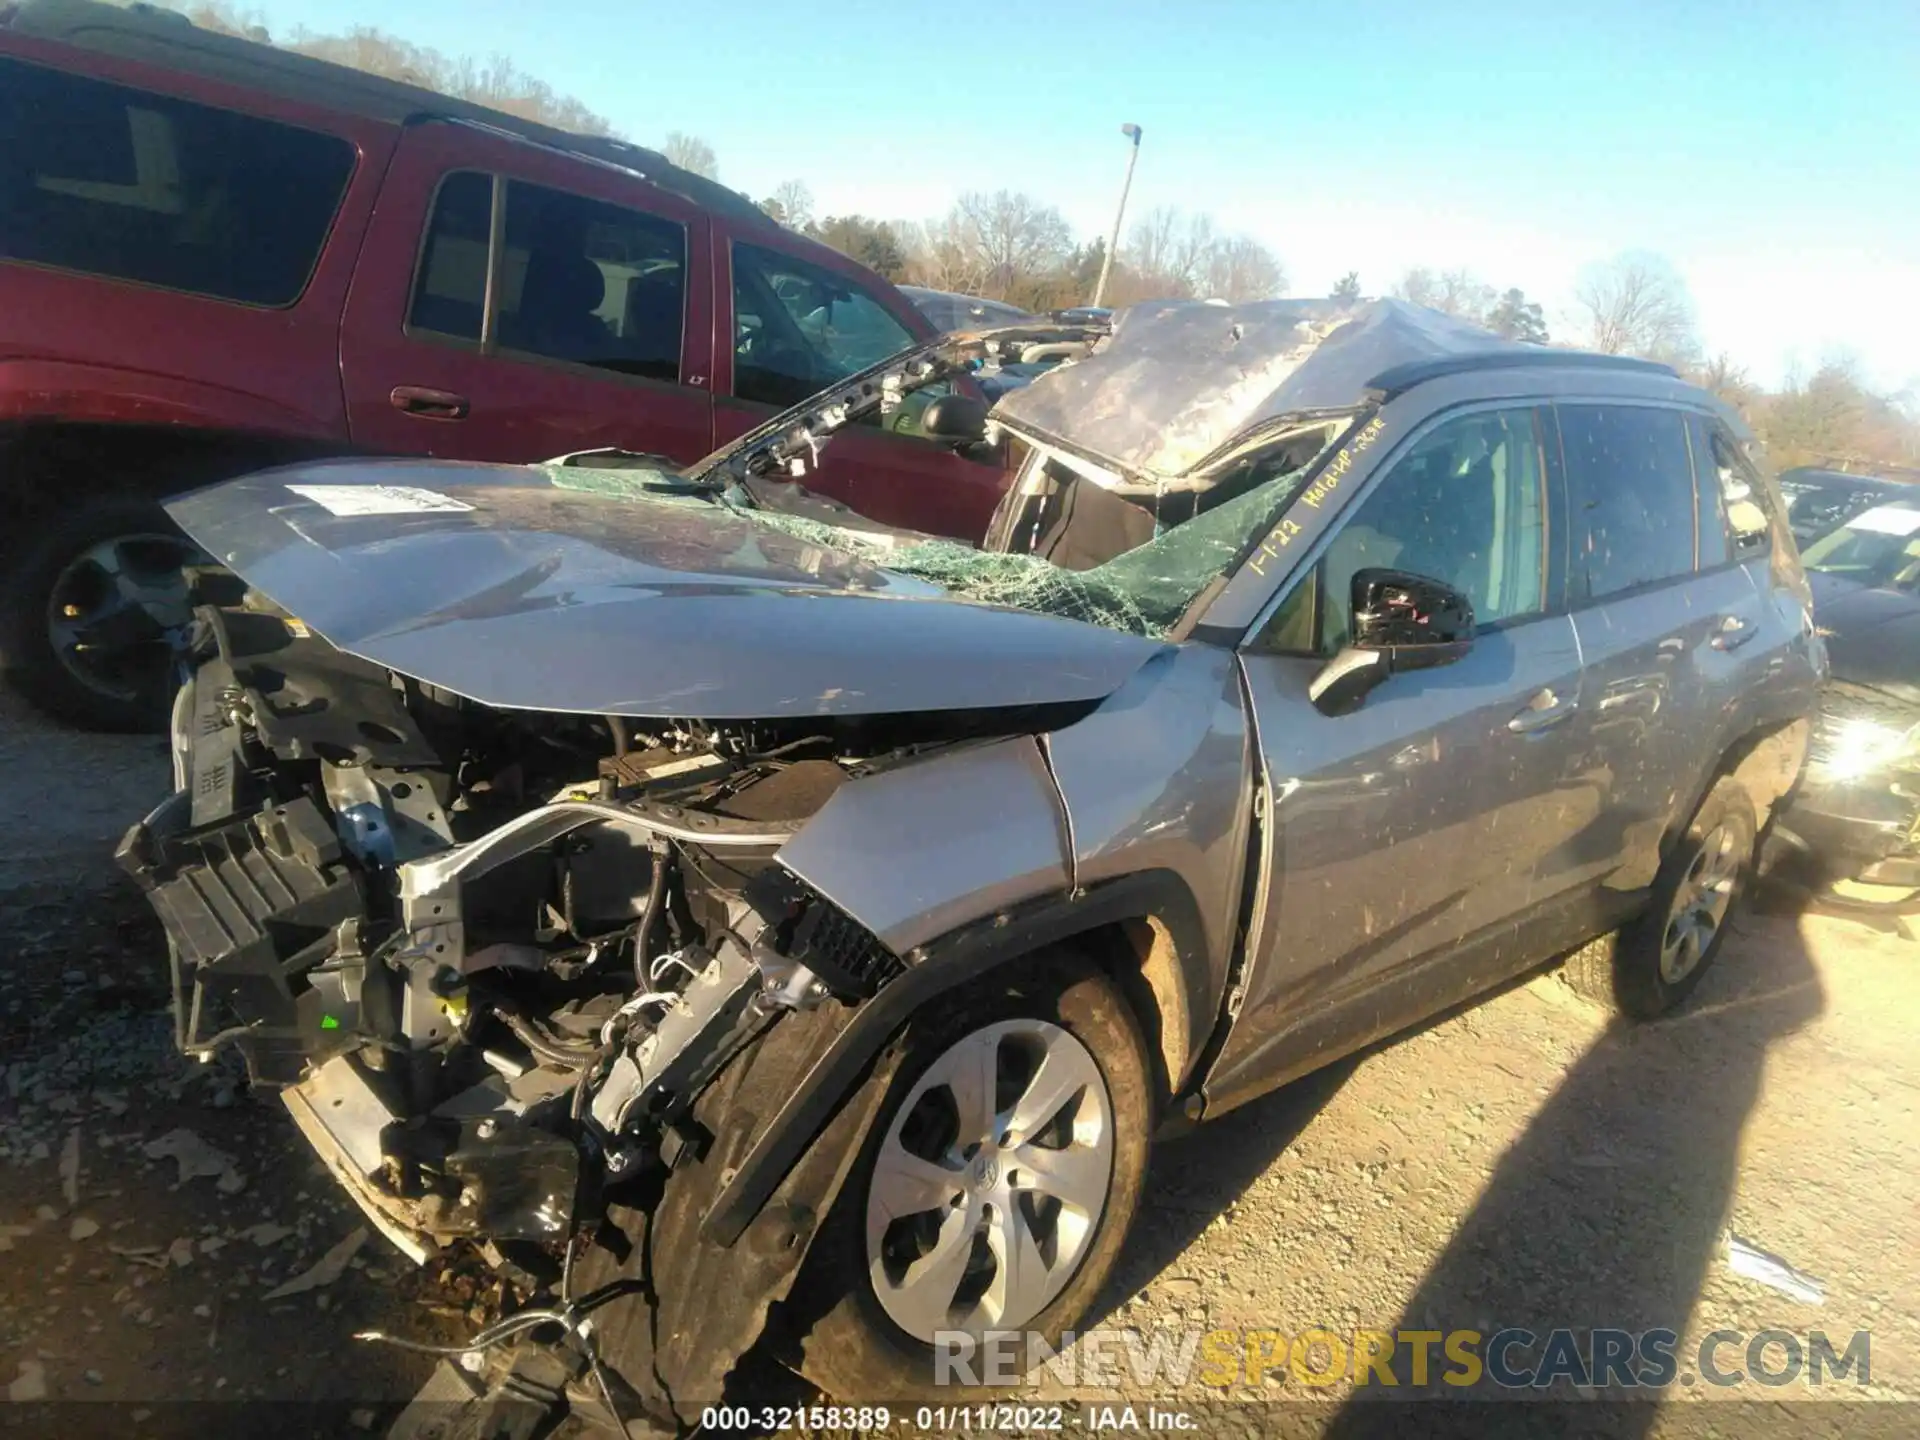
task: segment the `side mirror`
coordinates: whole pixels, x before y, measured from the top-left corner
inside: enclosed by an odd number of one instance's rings
[[[1470,650],[1475,623],[1471,602],[1459,591],[1441,581],[1404,571],[1370,568],[1357,571],[1351,581],[1352,637],[1350,643],[1316,674],[1309,687],[1309,699],[1323,714],[1338,715],[1356,708],[1373,688],[1393,674],[1455,663]]]
[[[927,407],[921,418],[921,431],[931,438],[962,443],[976,443],[984,438],[989,407],[977,398],[963,394],[949,393],[938,397]]]

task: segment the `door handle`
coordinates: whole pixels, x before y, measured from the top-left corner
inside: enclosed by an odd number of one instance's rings
[[[390,393],[390,402],[398,411],[424,418],[443,420],[458,420],[466,418],[470,410],[470,403],[466,397],[450,392],[424,387],[403,385],[394,387]]]
[[[1577,702],[1572,699],[1561,699],[1549,688],[1538,692],[1527,705],[1508,722],[1508,730],[1518,734],[1532,734],[1548,729],[1569,719],[1577,709]]]
[[[1755,622],[1735,616],[1728,616],[1723,620],[1719,629],[1710,642],[1713,648],[1725,652],[1737,649],[1753,638],[1758,632],[1758,626]]]

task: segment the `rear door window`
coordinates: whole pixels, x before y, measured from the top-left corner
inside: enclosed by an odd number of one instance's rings
[[[300,296],[316,262],[356,161],[356,147],[340,137],[0,58],[0,256],[266,307],[289,306]]]
[[[738,398],[786,407],[800,403],[819,390],[911,346],[915,337],[879,300],[845,276],[767,248],[736,242],[732,248],[735,330],[734,393]]]
[[[679,380],[686,293],[686,230],[678,221],[515,179],[507,183],[504,246],[500,261],[495,342],[500,348],[625,374],[672,381]],[[410,327],[480,341],[489,253],[493,176],[475,171],[449,174],[439,187],[422,252],[409,314]]]
[[[1697,511],[1685,416],[1676,411],[1626,405],[1559,405],[1557,409],[1569,486],[1573,549],[1570,583],[1576,604],[1690,574],[1695,570]]]

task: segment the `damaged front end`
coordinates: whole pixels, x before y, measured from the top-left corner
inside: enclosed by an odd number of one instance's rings
[[[250,590],[198,608],[191,677],[175,706],[176,793],[124,837],[117,859],[145,889],[168,934],[180,1048],[192,1055],[237,1048],[256,1083],[279,1088],[302,1133],[379,1229],[416,1262],[469,1240],[530,1294],[622,1282],[647,1318],[605,1317],[601,1334],[623,1336],[619,1370],[649,1409],[686,1422],[684,1394],[714,1398],[728,1361],[750,1346],[838,1186],[867,1116],[855,1098],[724,1248],[701,1240],[700,1223],[743,1156],[861,1004],[904,971],[903,958],[778,862],[778,851],[846,782],[998,724],[992,715],[861,717],[715,724],[493,709],[343,652]]]

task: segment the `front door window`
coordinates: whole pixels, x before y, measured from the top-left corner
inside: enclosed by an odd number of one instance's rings
[[[1353,574],[1365,568],[1393,568],[1444,581],[1468,597],[1482,628],[1542,612],[1546,603],[1547,551],[1543,452],[1536,410],[1521,408],[1473,413],[1443,423],[1413,445],[1344,525],[1311,575],[1297,585],[1262,637],[1261,648],[1283,653],[1334,655],[1348,640],[1351,626],[1350,591]]]
[[[845,277],[772,250],[738,242],[732,250],[735,328],[735,396],[784,408],[800,403],[817,391],[911,346],[915,337],[882,304]]]

